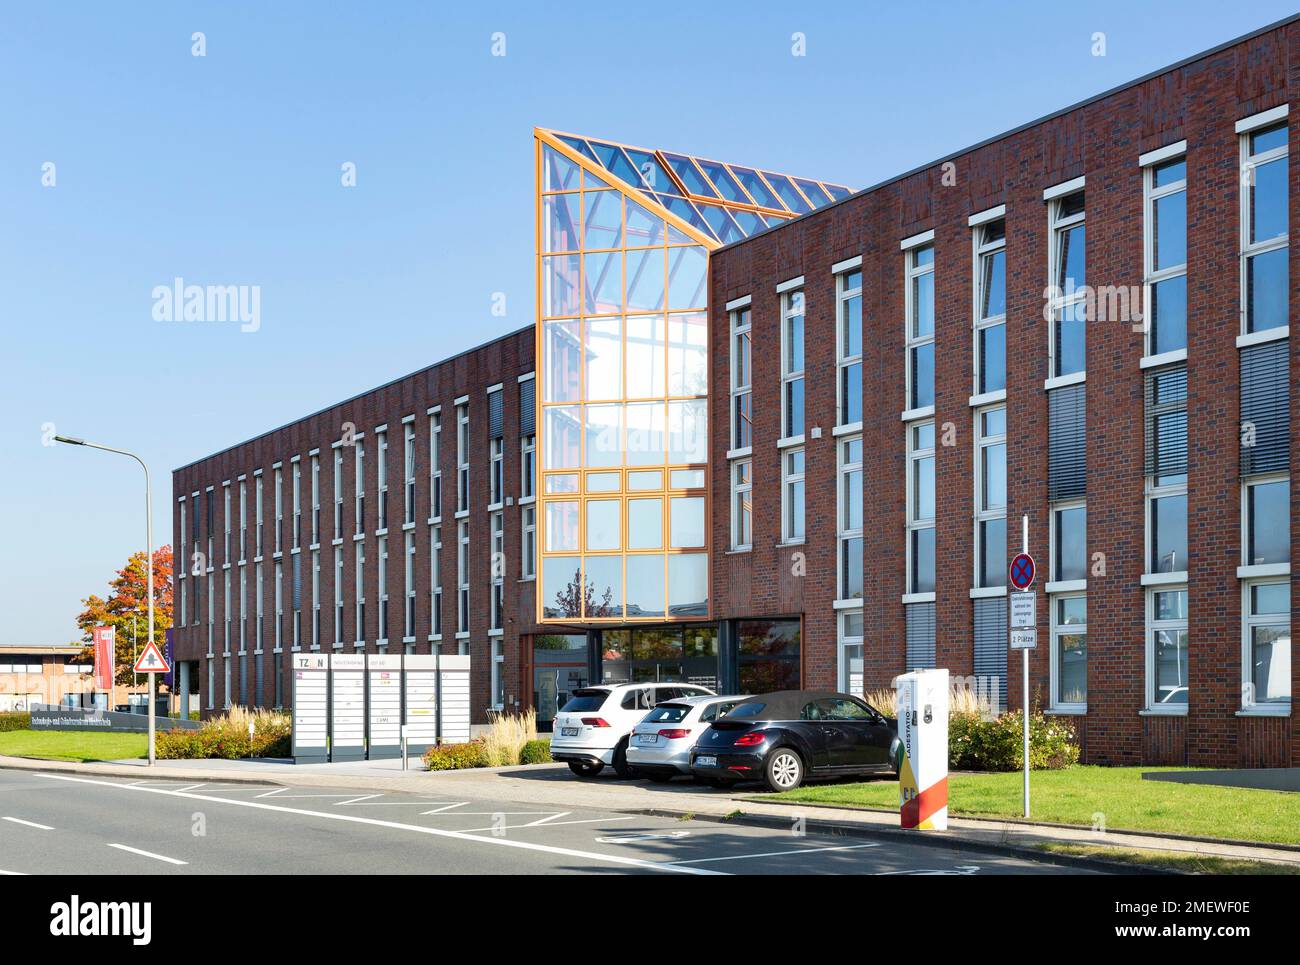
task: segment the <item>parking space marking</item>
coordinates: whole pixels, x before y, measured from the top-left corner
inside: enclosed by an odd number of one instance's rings
[[[944,875],[976,875],[980,870],[980,866],[968,865],[959,865],[949,869],[908,869],[878,873],[882,875],[913,875],[917,876]]]
[[[562,811],[550,816],[541,818],[535,821],[522,825],[522,827],[536,827],[553,821],[560,817],[566,816],[572,813],[571,811]],[[563,822],[567,824],[572,822]]]
[[[8,822],[36,829],[49,831],[54,830],[54,827],[14,817],[5,816],[0,819]]]
[[[359,802],[367,801],[382,795],[378,793],[373,793],[355,797],[349,800],[338,802],[333,806],[341,807],[355,804]]]
[[[272,790],[256,795],[258,799],[280,794],[289,789],[286,787],[279,787]]]
[[[556,821],[542,826],[542,828],[581,824],[602,823],[627,820],[633,820],[636,816],[630,815],[628,816],[616,816],[566,821]],[[511,826],[476,828],[466,830],[462,833],[500,832],[521,830],[525,828],[538,827],[537,823],[532,822],[524,824]]]
[[[125,845],[116,843],[108,843],[108,847],[180,866],[187,865],[188,862],[181,860]]]
[[[437,808],[432,809],[428,811],[421,812],[421,816],[443,813],[466,805],[471,802],[456,802],[447,804]]]
[[[688,836],[692,833],[687,830],[677,830],[666,832],[636,832],[626,835],[599,837],[594,840],[598,843],[608,843],[613,844],[646,840],[663,839],[680,839]]]
[[[697,864],[711,862],[798,855],[877,848],[879,844],[870,844],[837,846],[757,853],[717,856],[689,859],[671,862],[677,864]]]
[[[45,779],[108,787],[137,792],[155,794],[314,818],[339,821],[479,843],[484,845],[513,848],[657,871],[698,875],[726,875],[726,872],[654,861],[627,856],[568,848],[505,837],[486,836],[433,827],[365,817],[356,814],[311,810],[252,800],[225,798],[209,794],[151,788],[103,780],[48,773],[41,773]]]

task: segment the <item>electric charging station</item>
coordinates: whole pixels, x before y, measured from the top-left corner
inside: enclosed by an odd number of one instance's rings
[[[945,669],[916,670],[902,675],[896,681],[899,739],[897,767],[900,792],[900,826],[905,829],[947,830],[948,769],[949,672]]]

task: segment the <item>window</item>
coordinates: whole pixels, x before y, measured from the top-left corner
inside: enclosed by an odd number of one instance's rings
[[[468,406],[463,404],[457,407],[457,512],[467,512],[469,505],[469,423]]]
[[[504,513],[499,511],[490,515],[492,548],[491,569],[492,582],[490,616],[490,629],[497,630],[504,629],[504,604],[503,593],[505,558]]]
[[[224,535],[223,550],[223,563],[228,563],[232,560],[230,554],[231,540],[231,493],[229,483],[224,483],[223,488],[223,531]]]
[[[364,641],[366,625],[365,618],[364,571],[365,561],[364,541],[359,541],[354,544],[355,582],[354,604],[355,608],[355,642],[359,644]]]
[[[533,579],[535,575],[536,559],[536,507],[532,505],[526,505],[521,510],[521,578],[527,580]]]
[[[376,431],[377,449],[377,479],[378,495],[377,502],[378,524],[377,529],[382,532],[387,530],[388,461],[388,450],[387,431]]]
[[[805,535],[805,452],[803,448],[785,450],[782,454],[783,478],[782,494],[783,514],[783,541],[788,542],[798,542],[803,540]]]
[[[1051,668],[1052,696],[1051,700],[1053,709],[1083,710],[1087,702],[1087,608],[1085,596],[1055,596],[1051,598],[1052,634]]]
[[[343,534],[343,510],[342,477],[343,455],[341,447],[335,447],[333,455],[333,483],[334,505],[334,539],[341,539]]]
[[[1006,255],[1005,220],[999,219],[976,227],[974,233],[976,267],[977,303],[974,321],[975,332],[974,357],[974,393],[980,394],[1006,390],[1006,343],[1005,339],[1006,301],[1005,260]]]
[[[934,405],[934,325],[935,313],[934,290],[934,247],[928,244],[906,251],[906,296],[907,406],[908,410],[928,407]]]
[[[1243,709],[1257,706],[1289,708],[1291,699],[1291,679],[1290,584],[1288,580],[1251,582],[1244,585],[1243,615]]]
[[[458,524],[457,572],[458,584],[457,609],[457,634],[469,634],[469,594],[470,582],[469,559],[469,522],[463,521]]]
[[[932,593],[935,588],[935,441],[933,421],[908,426],[908,473],[907,512],[909,593]]]
[[[1184,572],[1188,569],[1187,510],[1187,400],[1186,369],[1180,365],[1148,372],[1146,378],[1146,458],[1149,550],[1148,573]]]
[[[1085,580],[1087,576],[1086,523],[1086,506],[1082,504],[1057,505],[1053,510],[1053,539],[1052,579],[1056,581],[1072,581]]]
[[[295,460],[292,464],[292,489],[291,493],[292,513],[292,535],[291,546],[296,549],[301,546],[301,463]]]
[[[1290,533],[1289,476],[1250,481],[1245,485],[1244,512],[1245,531],[1243,545],[1245,566],[1256,566],[1290,562]]]
[[[415,428],[413,422],[405,422],[404,427],[404,524],[411,524],[415,523],[415,477],[416,471]]]
[[[274,646],[277,651],[282,648],[283,588],[283,563],[277,560],[274,565],[274,576],[275,584],[274,591],[275,623]]]
[[[837,275],[837,325],[838,329],[837,350],[837,425],[843,426],[862,423],[862,269],[855,269]]]
[[[440,526],[433,526],[430,530],[431,556],[431,590],[430,594],[431,606],[431,635],[435,638],[440,638],[442,634],[442,620],[441,553],[442,547]]]
[[[1006,408],[999,407],[976,412],[977,448],[976,501],[977,581],[979,587],[1005,587],[1007,554],[1006,533],[1007,490],[1006,473]]]
[[[255,557],[263,557],[263,482],[262,475],[257,475],[255,481]],[[197,539],[197,517],[196,519],[196,535]]]
[[[1085,326],[1087,314],[1086,269],[1086,241],[1084,192],[1080,191],[1049,202],[1050,249],[1049,307],[1052,320],[1050,339],[1051,373],[1054,377],[1083,372],[1085,368]]]
[[[489,472],[490,494],[490,506],[501,506],[504,501],[504,473],[503,468],[504,440],[500,438],[491,438],[489,454],[490,458]]]
[[[1147,691],[1148,709],[1184,712],[1188,701],[1188,630],[1186,589],[1157,589],[1148,592],[1148,686]]]
[[[320,474],[319,455],[310,456],[311,464],[311,496],[312,514],[311,545],[318,545],[320,537]]]
[[[536,494],[536,434],[529,433],[521,437],[521,501],[534,498]]]
[[[242,479],[239,484],[239,559],[241,563],[246,559],[247,527],[247,484]],[[182,536],[181,545],[185,544]]]
[[[1145,198],[1145,260],[1144,299],[1146,307],[1146,354],[1150,356],[1187,348],[1187,204],[1186,158],[1178,157],[1162,163],[1148,166],[1144,172]]]
[[[386,643],[389,637],[388,616],[388,602],[389,598],[388,589],[388,537],[380,537],[378,545],[377,589],[378,593],[378,641]]]
[[[752,461],[747,459],[733,461],[730,466],[731,484],[731,549],[737,551],[750,549],[752,545]]]
[[[862,599],[864,586],[863,499],[863,445],[861,436],[840,440],[839,453],[838,517],[839,521],[839,578],[837,595],[839,599]]]
[[[839,690],[862,697],[864,691],[863,660],[864,628],[864,619],[863,610],[843,610],[839,615]]]
[[[782,434],[785,439],[803,435],[805,422],[804,405],[805,392],[804,381],[804,294],[802,290],[792,290],[782,295]]]
[[[311,642],[313,648],[318,648],[320,643],[320,552],[318,548],[311,553],[312,607],[312,635]]]
[[[1259,332],[1288,325],[1288,127],[1284,122],[1276,126],[1247,132],[1241,138],[1242,163],[1240,220],[1242,237],[1241,268],[1243,331],[1247,333]]]
[[[247,574],[246,569],[240,567],[239,572],[239,651],[242,653],[246,652],[247,598]]]
[[[365,457],[364,444],[359,436],[354,441],[354,456],[355,472],[354,487],[355,535],[364,535],[365,527],[364,517],[365,513],[365,499],[364,466]]]
[[[736,450],[752,447],[752,341],[751,312],[749,306],[731,312],[731,449]]]
[[[292,559],[292,576],[291,599],[292,625],[292,646],[295,651],[300,649],[302,637],[301,615],[302,611],[302,592],[303,588],[302,575],[302,558],[300,554],[293,554]]]
[[[441,414],[436,412],[430,415],[429,429],[430,435],[430,493],[431,501],[430,518],[435,521],[441,518],[442,500],[442,479],[440,453],[441,439]]]
[[[334,627],[334,644],[340,647],[343,643],[343,627],[344,605],[343,574],[343,551],[342,547],[336,547],[334,563],[334,598],[335,604]]]
[[[231,635],[231,576],[230,571],[223,571],[223,587],[224,591],[223,602],[223,652],[230,653]]]

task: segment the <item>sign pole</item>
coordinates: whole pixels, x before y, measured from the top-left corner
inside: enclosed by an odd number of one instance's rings
[[[1030,765],[1029,683],[1029,649],[1022,649],[1023,689],[1022,709],[1023,725],[1023,810],[1025,819],[1030,816],[1030,783],[1029,779]],[[1022,518],[1022,553],[1029,555],[1029,519],[1026,513]]]

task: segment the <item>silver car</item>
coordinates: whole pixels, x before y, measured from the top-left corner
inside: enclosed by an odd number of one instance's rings
[[[635,774],[660,782],[668,781],[677,775],[690,773],[689,754],[697,738],[717,719],[748,698],[740,695],[705,695],[679,698],[659,704],[646,714],[633,728],[626,754],[627,762]]]

